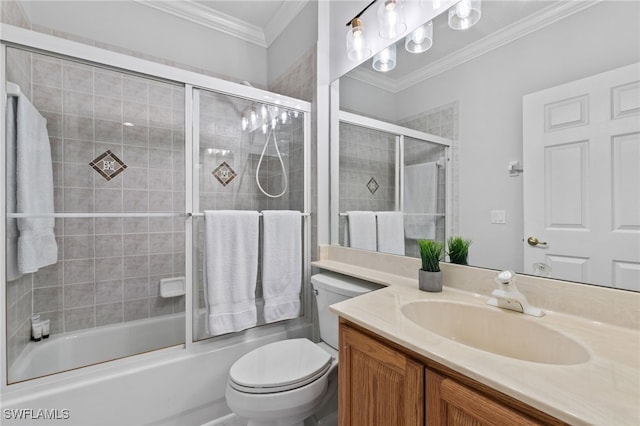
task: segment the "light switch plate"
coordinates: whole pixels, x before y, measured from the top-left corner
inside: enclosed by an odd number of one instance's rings
[[[505,224],[506,222],[506,214],[505,210],[492,210],[491,213],[491,223],[494,224]]]

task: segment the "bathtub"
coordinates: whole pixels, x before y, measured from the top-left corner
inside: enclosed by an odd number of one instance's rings
[[[36,342],[29,343],[8,371],[8,383],[17,382],[116,359],[184,343],[185,328],[184,324],[185,318],[184,313],[175,314],[117,324],[58,335]]]
[[[147,342],[153,342],[153,346],[170,345],[183,340],[184,326],[184,315],[173,315],[154,319],[99,328],[52,338],[47,341],[35,343],[13,367],[11,380],[35,374],[42,375],[50,374],[52,369],[44,366],[56,363],[56,368],[72,370],[6,386],[0,396],[2,425],[28,425],[34,423],[33,419],[17,419],[22,414],[32,415],[40,409],[55,413],[65,413],[68,418],[49,421],[38,419],[37,424],[94,425],[198,425],[209,423],[230,413],[224,395],[229,367],[241,356],[262,345],[287,338],[312,337],[312,326],[302,318],[291,321],[264,326],[209,340],[152,351],[133,356],[126,356],[133,350],[144,352]],[[117,347],[125,342],[129,346],[124,355]],[[95,363],[85,368],[73,369],[80,364]],[[86,348],[91,348],[93,353],[87,353]],[[114,361],[101,362],[124,356]]]

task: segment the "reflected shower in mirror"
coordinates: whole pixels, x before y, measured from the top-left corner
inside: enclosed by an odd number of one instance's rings
[[[601,83],[604,74],[640,63],[640,3],[623,1],[589,2],[555,1],[483,1],[483,19],[467,31],[451,31],[444,13],[433,20],[434,44],[428,51],[415,55],[404,50],[404,38],[397,43],[397,68],[386,73],[374,71],[370,59],[339,79],[339,109],[452,140],[447,163],[452,178],[447,183],[447,233],[472,240],[468,261],[470,265],[496,269],[512,269],[519,272],[637,291],[640,280],[640,220],[636,212],[640,201],[636,175],[640,162],[640,85],[637,71],[630,79]],[[560,95],[546,102],[558,106],[541,129],[559,147],[588,147],[579,141],[592,140],[597,144],[584,149],[552,151],[574,160],[546,175],[541,170],[551,170],[544,154],[541,163],[526,150],[528,122],[534,118],[523,109],[523,97],[559,87]],[[524,207],[533,179],[553,189],[538,205],[545,206],[537,210]],[[610,126],[621,130],[599,139],[582,124],[595,123],[600,110],[611,121]],[[575,249],[570,248],[556,236],[569,227],[581,232],[572,239]],[[623,240],[595,236],[596,218],[603,218],[609,233]],[[589,91],[563,93],[563,89],[585,81]],[[543,120],[548,110],[545,103],[534,107]],[[608,162],[596,151],[597,147],[613,154]],[[600,253],[616,253],[607,260],[595,260]],[[560,212],[558,201],[572,199]],[[539,239],[537,246],[526,242],[530,236]],[[594,210],[596,206],[614,206],[606,211]],[[584,101],[562,103],[584,95]],[[532,215],[542,220],[533,226]],[[549,230],[559,231],[547,238]],[[588,253],[576,249],[590,247]],[[549,147],[539,152],[551,152]]]
[[[338,206],[334,206],[333,216],[338,219],[331,224],[334,240],[344,246],[401,255],[418,256],[417,239],[436,239],[444,243],[447,235],[446,203],[447,159],[451,140],[401,126],[341,111],[339,122],[339,149],[333,149],[333,169],[338,170],[339,188]]]

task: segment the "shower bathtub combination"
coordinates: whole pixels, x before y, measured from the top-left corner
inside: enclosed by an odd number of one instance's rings
[[[0,298],[6,313],[0,320],[3,424],[22,424],[64,411],[66,424],[218,424],[231,416],[224,394],[229,368],[240,356],[264,344],[288,338],[312,337],[310,279],[310,103],[297,99],[69,41],[3,24],[1,35],[2,89],[7,100],[1,108],[8,132],[2,132],[3,159],[0,171],[4,224],[0,236],[6,243],[6,255],[0,262],[0,271],[6,278]],[[246,330],[213,336],[206,329],[207,305],[204,281],[204,210],[291,210],[301,212],[302,283],[300,316],[268,324],[264,323],[261,278],[258,273],[256,293],[257,325]],[[34,130],[43,122],[38,151],[25,158],[21,124],[25,105],[32,109]],[[27,244],[29,228],[46,229],[47,241],[39,245]]]

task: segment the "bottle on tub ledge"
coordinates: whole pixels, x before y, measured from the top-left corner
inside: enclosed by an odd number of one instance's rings
[[[31,330],[31,340],[38,342],[43,338],[48,338],[50,334],[50,319],[40,321],[40,315],[32,315],[31,320],[32,329]]]
[[[42,336],[42,325],[40,321],[40,315],[32,315],[31,318],[31,338],[32,340],[37,342],[41,340]]]
[[[48,319],[41,322],[42,326],[42,338],[47,339],[45,338],[49,338],[50,332],[50,320]]]

